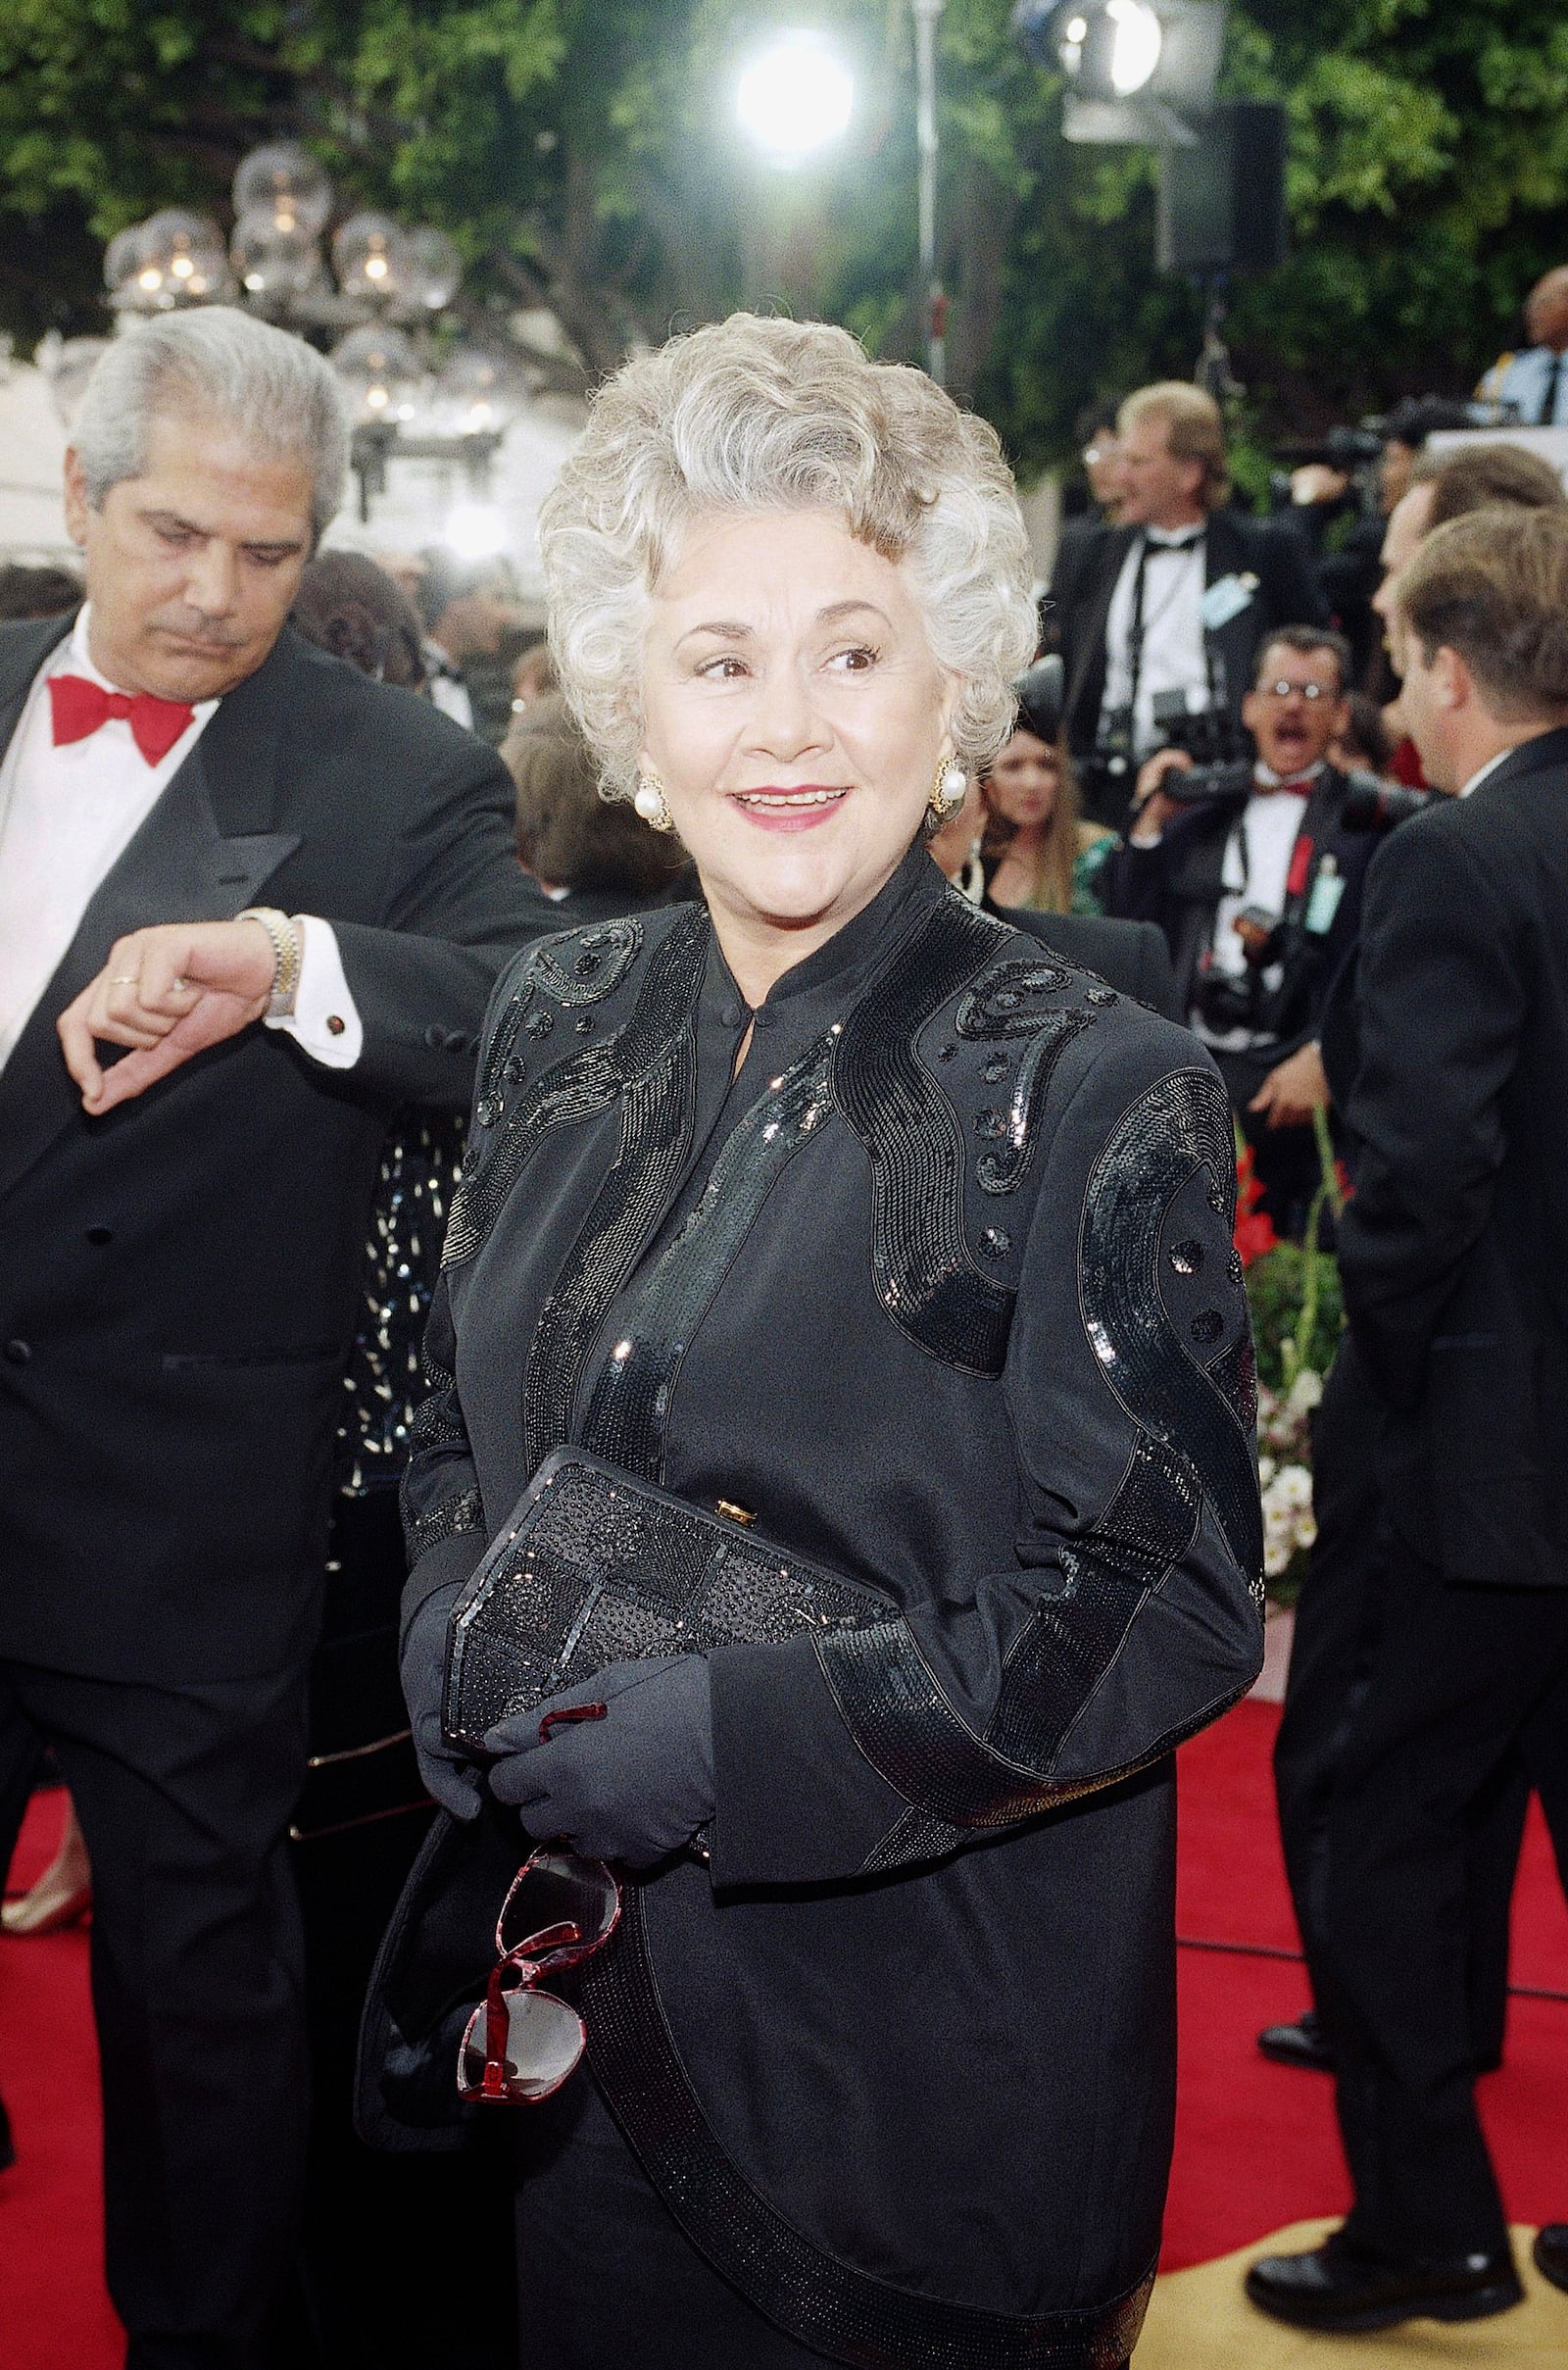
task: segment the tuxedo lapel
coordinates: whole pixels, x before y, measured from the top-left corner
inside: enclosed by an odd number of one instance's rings
[[[1223,666],[1226,706],[1239,718],[1241,704],[1250,686],[1251,671],[1257,644],[1260,590],[1254,585],[1250,603],[1222,626],[1206,635],[1208,648]],[[1245,537],[1234,519],[1221,511],[1210,518],[1205,538],[1205,582],[1208,587],[1228,576],[1246,577],[1252,570]]]
[[[282,711],[278,681],[266,681],[278,652],[255,675],[229,695],[91,899],[70,946],[0,1075],[0,1195],[8,1191],[80,1110],[79,1094],[65,1066],[55,1026],[60,1014],[101,969],[115,941],[136,929],[159,923],[231,918],[254,900],[266,880],[300,845],[301,833],[272,829],[278,734]],[[286,685],[292,652],[277,668]],[[87,1125],[112,1125],[117,1113]]]
[[[71,631],[75,620],[73,614],[0,628],[0,763],[9,748],[37,673],[56,647]]]
[[[1093,581],[1086,587],[1084,618],[1078,642],[1072,679],[1065,690],[1064,713],[1069,719],[1080,719],[1093,731],[1102,706],[1107,659],[1106,640],[1109,612],[1122,566],[1135,538],[1135,529],[1108,529],[1098,555],[1098,567]]]

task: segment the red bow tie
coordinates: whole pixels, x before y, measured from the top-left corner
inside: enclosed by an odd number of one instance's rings
[[[48,684],[53,714],[53,738],[57,746],[86,738],[111,718],[127,718],[137,748],[149,765],[157,765],[170,752],[194,719],[194,709],[189,705],[164,700],[149,694],[131,695],[109,691],[91,679],[66,673],[50,676]]]

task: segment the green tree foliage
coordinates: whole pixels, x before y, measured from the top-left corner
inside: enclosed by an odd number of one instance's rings
[[[770,22],[769,1],[705,0],[8,0],[0,15],[0,322],[20,336],[103,326],[98,263],[104,238],[161,204],[192,203],[222,214],[234,164],[259,138],[290,131],[315,146],[348,197],[445,223],[465,247],[469,319],[497,333],[516,306],[551,305],[592,376],[634,345],[741,303],[776,302],[845,320],[887,355],[919,356],[923,327],[915,284],[912,67],[906,0],[827,0],[810,13],[854,49],[861,97],[853,133],[833,158],[795,175],[771,172],[744,152],[730,100],[742,51]],[[1466,388],[1509,336],[1520,298],[1543,268],[1568,257],[1568,18],[1554,0],[1250,0],[1233,7],[1226,74],[1233,93],[1285,98],[1290,111],[1293,261],[1234,294],[1229,335],[1264,425],[1299,429],[1411,390]],[[953,292],[949,376],[998,422],[1026,471],[1065,454],[1079,407],[1154,374],[1190,372],[1199,341],[1200,294],[1153,270],[1154,161],[1148,151],[1072,148],[1060,139],[1060,90],[1022,59],[1007,34],[1008,0],[949,0],[942,26],[944,273]]]

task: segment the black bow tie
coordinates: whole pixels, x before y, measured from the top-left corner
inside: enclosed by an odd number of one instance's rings
[[[1188,532],[1178,535],[1169,535],[1157,530],[1145,530],[1145,541],[1152,552],[1185,553],[1197,548],[1204,539],[1204,529],[1196,528]]]

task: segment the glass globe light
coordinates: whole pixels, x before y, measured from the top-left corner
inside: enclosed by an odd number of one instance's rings
[[[343,384],[355,422],[395,424],[413,418],[419,370],[418,358],[409,338],[398,329],[374,323],[352,331],[331,351],[330,360]]]
[[[233,268],[245,291],[260,297],[282,299],[302,295],[319,283],[324,273],[318,240],[301,226],[285,228],[270,209],[258,207],[240,217],[229,248]]]
[[[435,384],[437,408],[445,423],[455,432],[470,434],[493,433],[505,429],[515,408],[515,397],[503,364],[478,347],[461,345],[454,350],[440,370]]]
[[[122,230],[109,241],[104,254],[104,282],[112,294],[118,294],[133,280],[140,269],[145,237],[146,223],[142,222]]]
[[[455,241],[445,231],[429,226],[416,227],[406,236],[410,260],[405,290],[405,301],[424,311],[438,312],[448,305],[456,294],[462,278],[462,259]]]
[[[332,263],[341,288],[346,295],[386,304],[402,300],[411,272],[411,260],[407,233],[389,217],[373,213],[361,213],[340,225],[332,240]]]
[[[330,178],[316,159],[294,142],[279,142],[262,146],[242,160],[233,184],[233,206],[238,220],[265,213],[282,235],[301,233],[307,240],[317,238],[324,228],[332,211],[333,193]]]
[[[105,338],[83,336],[57,341],[46,360],[41,346],[36,358],[46,369],[51,399],[62,422],[69,430],[74,422],[75,412],[88,380],[102,356],[110,351],[112,341]]]
[[[167,209],[151,217],[141,227],[133,276],[122,283],[122,294],[140,310],[165,310],[180,304],[218,301],[233,293],[226,247],[219,226],[208,218],[180,209]]]

